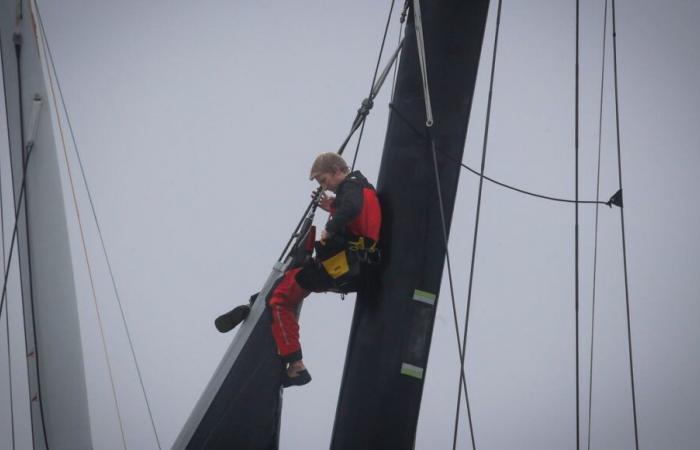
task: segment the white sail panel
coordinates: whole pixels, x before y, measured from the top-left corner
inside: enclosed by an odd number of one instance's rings
[[[92,449],[76,293],[59,165],[60,160],[53,127],[55,116],[50,103],[51,94],[47,86],[46,66],[42,48],[38,44],[40,31],[29,1],[21,2],[2,0],[0,4],[0,27],[8,119],[15,203],[19,204],[23,178],[23,160],[27,160],[25,196],[20,214],[17,255],[20,266],[24,309],[33,437],[35,449],[51,448],[56,449]]]

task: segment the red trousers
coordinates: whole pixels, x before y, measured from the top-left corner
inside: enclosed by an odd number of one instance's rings
[[[297,312],[300,302],[312,292],[302,288],[296,281],[296,275],[302,268],[296,268],[286,272],[282,280],[273,292],[269,300],[272,316],[272,332],[280,355],[285,362],[292,362],[303,359],[299,338],[299,329]]]

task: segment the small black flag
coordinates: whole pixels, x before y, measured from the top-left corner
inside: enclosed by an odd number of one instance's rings
[[[620,189],[611,197],[607,203],[610,207],[613,205],[623,208],[623,204],[622,189]]]

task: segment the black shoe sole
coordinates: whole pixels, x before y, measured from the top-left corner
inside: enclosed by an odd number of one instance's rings
[[[228,312],[218,317],[215,321],[215,326],[219,332],[224,333],[231,331],[233,329],[247,318],[250,312],[250,305],[241,305]]]
[[[302,386],[309,383],[312,379],[309,372],[306,370],[302,370],[297,373],[297,376],[293,377],[289,377],[285,372],[282,382],[282,387],[298,386]]]

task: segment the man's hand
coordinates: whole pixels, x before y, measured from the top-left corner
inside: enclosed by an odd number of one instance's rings
[[[328,239],[329,235],[328,231],[326,229],[322,229],[320,237],[322,238],[320,239],[323,243],[324,242]]]
[[[322,191],[319,201],[319,207],[325,211],[330,212],[332,203],[335,199],[335,197],[334,196],[330,196],[324,191],[323,193]],[[316,194],[314,193],[316,192],[312,193],[312,197]]]

